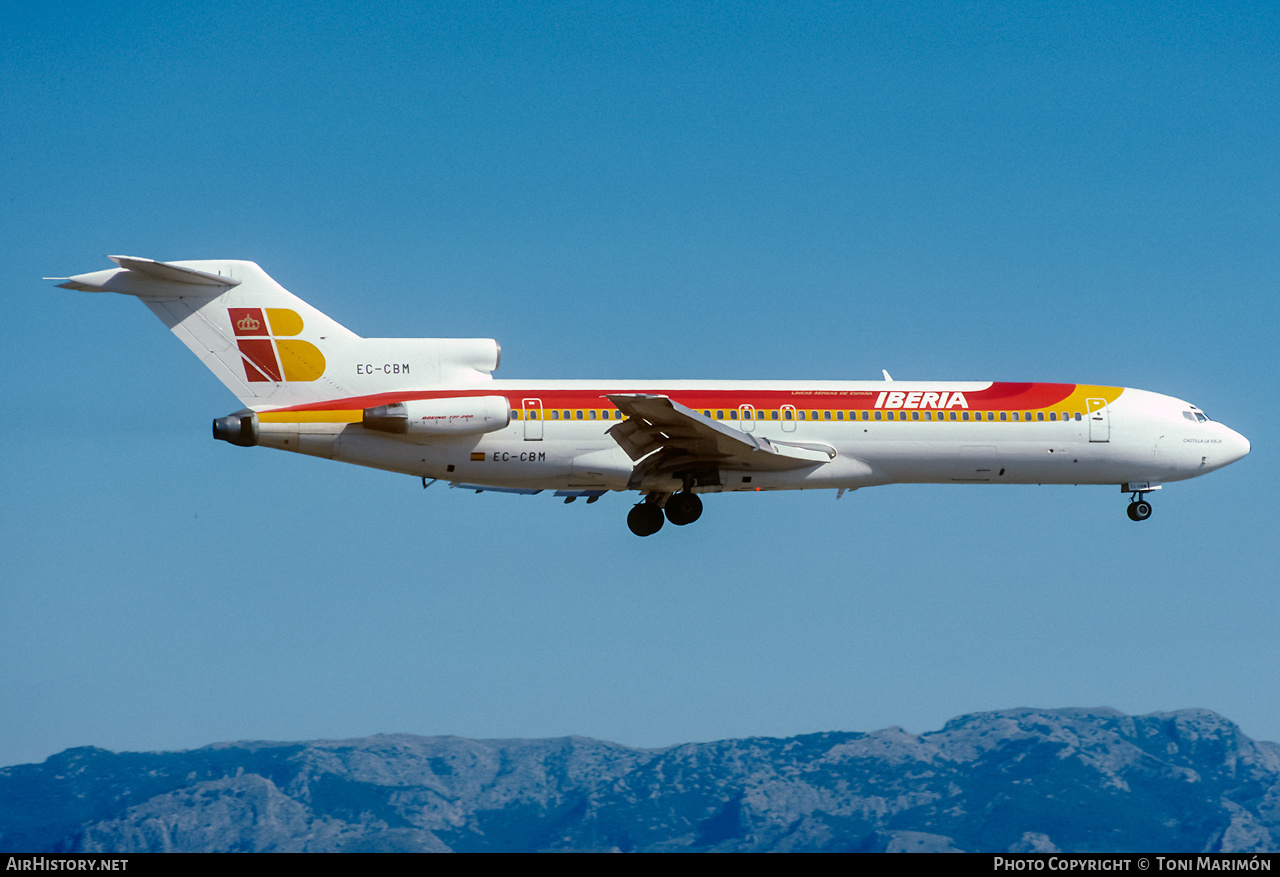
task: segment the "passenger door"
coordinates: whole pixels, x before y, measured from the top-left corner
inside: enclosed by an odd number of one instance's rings
[[[1107,400],[1090,398],[1086,400],[1089,422],[1089,442],[1109,442],[1109,411]]]
[[[539,441],[543,439],[543,415],[541,399],[535,398],[527,398],[522,400],[524,424],[524,440],[529,441]]]

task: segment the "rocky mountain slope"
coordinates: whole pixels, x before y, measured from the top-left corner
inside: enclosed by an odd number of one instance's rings
[[[1280,745],[1249,740],[1228,720],[1202,709],[1131,716],[1104,709],[1017,710],[967,715],[920,737],[895,728],[868,733],[822,733],[786,739],[753,738],[642,751],[591,739],[494,740],[386,735],[343,741],[220,744],[184,753],[116,753],[93,748],[70,749],[39,764],[0,768],[0,851],[508,851],[553,850],[691,851],[1274,851],[1280,849]]]

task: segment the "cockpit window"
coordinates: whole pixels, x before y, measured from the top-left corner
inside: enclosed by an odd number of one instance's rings
[[[1196,419],[1200,422],[1208,422],[1209,418],[1204,414],[1200,412],[1195,412]]]
[[[1184,410],[1182,413],[1184,418],[1192,422],[1204,423],[1209,421],[1209,418],[1203,413],[1198,411]]]

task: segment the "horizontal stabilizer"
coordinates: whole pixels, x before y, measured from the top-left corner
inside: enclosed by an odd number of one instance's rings
[[[138,257],[116,256],[107,256],[120,267],[163,281],[205,286],[230,287],[238,285],[241,281],[168,263]]]
[[[58,287],[80,291],[95,292],[107,291],[135,295],[144,298],[157,298],[180,294],[173,287],[198,287],[211,297],[240,284],[241,280],[219,274],[213,274],[176,264],[135,257],[109,256],[121,268],[78,275],[67,278],[48,278],[65,280]]]

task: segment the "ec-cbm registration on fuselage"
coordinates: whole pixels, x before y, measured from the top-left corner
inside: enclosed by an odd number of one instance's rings
[[[1112,484],[1131,496],[1128,517],[1142,521],[1152,513],[1146,493],[1227,465],[1249,453],[1249,441],[1185,401],[1147,391],[1109,386],[1056,383],[890,381],[858,382],[727,382],[636,383],[494,380],[501,348],[490,339],[363,339],[282,288],[255,263],[243,261],[158,261],[116,256],[118,268],[59,279],[67,289],[118,292],[140,298],[239,399],[244,409],[213,421],[214,437],[236,445],[269,447],[412,475],[471,489],[595,499],[607,491],[636,491],[642,496],[627,517],[637,535],[694,522],[702,513],[701,493],[803,489],[845,490],[894,483]]]

